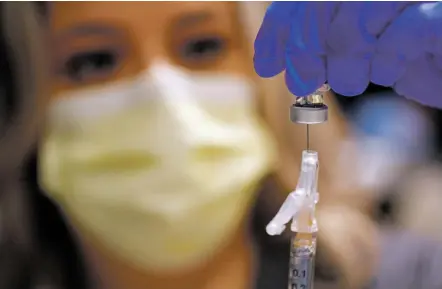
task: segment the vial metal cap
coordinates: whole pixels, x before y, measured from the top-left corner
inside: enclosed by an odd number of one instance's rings
[[[300,106],[295,104],[290,107],[290,117],[291,121],[295,123],[306,124],[317,124],[325,122],[328,120],[328,109],[327,105],[323,104],[320,106],[314,107],[304,106]]]

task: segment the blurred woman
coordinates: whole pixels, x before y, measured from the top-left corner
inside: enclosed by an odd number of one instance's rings
[[[240,289],[264,286],[256,274],[266,274],[266,265],[256,253],[256,240],[249,232],[250,211],[259,192],[263,217],[268,222],[287,194],[296,185],[301,153],[305,146],[305,129],[288,121],[287,110],[293,99],[277,81],[259,83],[254,75],[251,58],[251,44],[265,8],[264,4],[221,2],[56,2],[53,8],[52,31],[55,73],[52,79],[52,97],[46,129],[39,148],[39,171],[42,188],[62,210],[82,251],[92,286],[100,288],[212,289],[221,288]],[[351,169],[336,168],[340,154],[340,144],[346,137],[345,124],[336,109],[332,99],[328,97],[331,114],[329,123],[314,128],[312,147],[319,152],[322,164],[320,187],[322,192],[319,212],[321,260],[326,260],[339,273],[341,285],[357,289],[368,281],[375,260],[376,232],[368,216],[367,194],[358,194],[351,184]]]

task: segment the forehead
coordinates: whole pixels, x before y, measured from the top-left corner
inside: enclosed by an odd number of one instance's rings
[[[76,26],[80,26],[86,23],[95,22],[104,22],[125,28],[129,30],[136,29],[151,33],[158,31],[165,31],[172,23],[177,26],[197,25],[209,21],[214,22],[225,29],[235,29],[236,9],[235,3],[231,2],[188,2],[186,1],[180,2],[73,2],[55,2],[53,14],[53,32],[57,33]]]

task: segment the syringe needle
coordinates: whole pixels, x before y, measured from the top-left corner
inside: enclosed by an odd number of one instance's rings
[[[307,131],[306,135],[307,145],[307,150],[309,150],[309,124],[305,125],[307,126],[306,133]]]

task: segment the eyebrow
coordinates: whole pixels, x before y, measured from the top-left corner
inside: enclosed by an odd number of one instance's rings
[[[208,21],[214,18],[214,14],[207,12],[193,12],[195,13],[188,14],[177,19],[174,24],[177,30],[201,24]]]
[[[104,25],[92,23],[85,23],[80,25],[64,30],[60,32],[58,37],[57,38],[65,39],[66,38],[78,36],[114,36],[119,35],[119,34],[118,30],[112,27],[107,26],[109,25]]]

